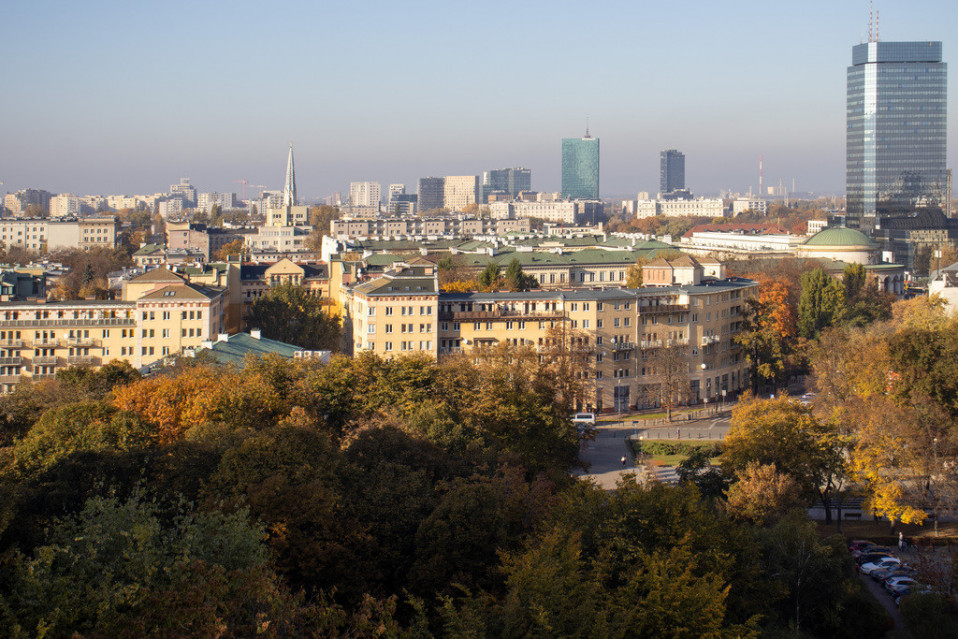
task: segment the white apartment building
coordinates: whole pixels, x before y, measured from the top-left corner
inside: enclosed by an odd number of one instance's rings
[[[444,206],[454,212],[461,211],[466,207],[477,202],[478,180],[478,176],[447,176],[444,180]]]
[[[656,216],[677,217],[693,216],[704,217],[724,217],[726,212],[723,200],[719,198],[701,198],[689,200],[657,200],[653,199],[637,200],[635,204],[635,214],[637,218],[643,218]]]
[[[210,193],[201,193],[197,195],[197,208],[207,213],[211,211],[214,206],[219,205],[221,209],[225,210],[230,209],[237,208],[237,199],[235,193],[222,193],[212,192]]]
[[[350,204],[354,206],[372,206],[379,207],[381,200],[381,185],[376,182],[350,182]]]
[[[565,224],[593,223],[602,216],[602,203],[597,201],[547,201],[525,202],[493,202],[488,205],[491,217],[497,219],[535,218]]]
[[[747,197],[749,198],[738,198],[733,201],[732,206],[733,217],[749,211],[762,214],[767,214],[767,201],[761,198]]]
[[[60,194],[51,198],[49,206],[49,217],[53,218],[72,217],[76,217],[80,215],[81,211],[81,199],[75,195],[69,194]]]
[[[178,197],[176,198],[172,198],[159,202],[157,208],[158,214],[164,219],[176,219],[184,209],[184,201]]]
[[[113,216],[47,220],[40,218],[0,219],[0,241],[4,246],[11,247],[15,246],[39,253],[65,248],[73,248],[112,247],[116,246],[117,222]]]

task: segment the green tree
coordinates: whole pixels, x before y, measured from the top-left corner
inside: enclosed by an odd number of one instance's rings
[[[800,336],[810,339],[816,338],[824,328],[835,325],[841,318],[845,305],[844,287],[841,282],[831,278],[822,268],[818,268],[802,275],[802,292],[798,307],[798,331]]]
[[[297,345],[309,350],[332,350],[337,352],[340,348],[341,334],[339,318],[329,315],[322,300],[303,288],[292,284],[284,284],[269,291],[256,300],[252,306],[247,317],[247,326],[262,329],[263,337]]]
[[[480,272],[478,280],[481,286],[486,289],[491,289],[496,286],[499,278],[499,266],[494,262],[490,261],[482,271]]]
[[[758,525],[764,525],[778,520],[791,510],[802,506],[802,489],[794,479],[787,475],[778,472],[774,464],[762,465],[756,462],[751,462],[746,467],[739,480],[728,489],[728,513],[734,519],[748,522]]]
[[[534,276],[527,275],[523,272],[521,264],[517,258],[513,258],[510,262],[506,270],[505,277],[506,283],[510,291],[525,291],[529,289],[538,287],[538,282]]]

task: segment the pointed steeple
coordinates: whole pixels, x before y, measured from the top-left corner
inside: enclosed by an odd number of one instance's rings
[[[295,206],[297,202],[294,164],[293,153],[293,146],[291,141],[290,146],[283,194],[283,206]]]

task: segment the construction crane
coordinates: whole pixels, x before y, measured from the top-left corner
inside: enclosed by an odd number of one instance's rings
[[[246,190],[248,182],[248,180],[244,179],[237,179],[239,180],[234,180],[234,183],[242,183],[243,185],[243,201],[246,201]]]

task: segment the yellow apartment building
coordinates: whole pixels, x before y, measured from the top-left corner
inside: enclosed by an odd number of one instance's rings
[[[714,402],[748,387],[748,365],[734,338],[740,331],[747,297],[753,294],[758,284],[744,279],[709,280],[695,284],[636,289],[614,288],[454,294],[439,293],[435,275],[426,266],[391,271],[380,278],[344,291],[345,323],[354,352],[368,350],[386,358],[410,352],[427,352],[438,358],[504,343],[534,347],[542,354],[560,347],[576,352],[583,367],[577,376],[588,381],[591,392],[576,409],[614,410],[661,405],[665,385],[672,386],[677,375],[686,379],[674,400],[680,403]]]

